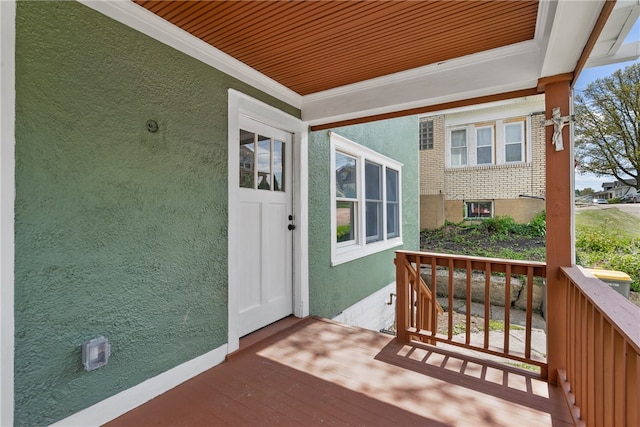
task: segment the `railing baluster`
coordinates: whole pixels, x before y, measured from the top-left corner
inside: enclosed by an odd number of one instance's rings
[[[423,303],[425,296],[423,295],[422,288],[420,285],[421,271],[421,256],[417,255],[415,263],[416,263],[416,276],[414,279],[414,285],[416,292],[416,300],[414,301],[414,305],[416,312],[416,329],[420,330],[424,329],[426,321],[428,321],[426,317],[425,308]]]
[[[448,339],[451,340],[453,335],[453,305],[454,283],[454,267],[453,260],[454,259],[450,258],[448,264],[449,273],[448,278]]]
[[[630,344],[626,342],[626,350],[625,348],[626,359],[625,376],[627,380],[625,393],[626,395],[626,400],[627,414],[626,425],[631,426],[636,426],[640,425],[640,372],[638,364],[640,356],[636,353]]]
[[[431,323],[433,330],[431,335],[437,335],[437,318],[438,314],[437,305],[438,307],[437,298],[437,260],[435,256],[431,256],[431,261],[432,285],[431,316],[432,314]]]
[[[626,404],[625,393],[626,389],[625,366],[625,354],[626,346],[623,337],[618,333],[614,331],[614,413],[615,417],[614,426],[628,426],[625,422],[625,408]]]
[[[604,380],[605,384],[604,389],[604,426],[610,426],[614,424],[614,407],[615,391],[613,367],[614,367],[614,346],[613,329],[611,325],[607,323],[604,328],[604,367]]]
[[[484,348],[487,349],[489,348],[490,320],[490,294],[491,272],[491,262],[486,261],[485,264],[485,284],[484,307]]]
[[[594,364],[595,368],[594,377],[595,396],[594,413],[594,417],[595,425],[604,425],[604,411],[603,407],[604,399],[604,370],[597,367],[603,367],[604,359],[603,355],[604,353],[604,344],[602,328],[603,324],[603,318],[599,312],[595,310],[594,327]]]
[[[472,290],[471,286],[472,272],[472,267],[471,260],[467,260],[466,263],[466,333],[465,342],[468,346],[470,344],[471,330],[471,316],[472,312],[471,303],[471,296]]]
[[[593,333],[595,328],[594,323],[594,310],[593,306],[589,304],[586,311],[586,329],[592,332],[587,335],[586,345],[587,347],[584,357],[586,358],[587,373],[585,386],[586,390],[586,401],[587,403],[585,409],[587,413],[587,419],[594,420],[595,418],[595,377],[595,366],[594,362],[595,356],[594,338],[595,338]]]
[[[508,354],[509,353],[510,331],[510,326],[511,286],[511,264],[506,264],[505,281],[504,319],[504,352]],[[531,270],[531,266],[529,269]]]
[[[584,360],[581,356],[576,359],[576,380],[575,384],[576,396],[576,406],[581,407],[584,405],[583,399],[584,391],[583,386],[585,375],[585,365]],[[576,333],[577,346],[576,347],[578,355],[583,355],[585,350],[584,345],[585,340],[583,335],[586,333],[583,322],[581,321],[576,324],[577,328]],[[586,302],[582,294],[577,294],[577,319],[584,319],[584,306]]]
[[[533,268],[528,266],[527,271],[526,294],[527,295],[526,308],[526,323],[525,332],[526,336],[525,341],[525,358],[530,358],[531,356],[532,323],[533,301]]]

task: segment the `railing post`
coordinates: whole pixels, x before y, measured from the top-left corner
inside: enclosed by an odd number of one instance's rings
[[[396,252],[395,264],[396,268],[396,332],[397,340],[401,343],[409,343],[409,338],[407,332],[407,327],[409,326],[408,317],[408,281],[407,272],[404,266],[406,261],[406,254],[400,252]]]

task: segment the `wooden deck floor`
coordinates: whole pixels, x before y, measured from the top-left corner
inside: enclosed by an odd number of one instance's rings
[[[467,359],[427,345],[404,346],[396,343],[394,337],[321,319],[307,319],[252,346],[236,357],[194,378],[107,424],[111,426],[313,426],[317,425],[406,426],[568,426],[572,423],[560,390],[530,376]]]

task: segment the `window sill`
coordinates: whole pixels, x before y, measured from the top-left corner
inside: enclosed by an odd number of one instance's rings
[[[337,253],[332,256],[331,265],[332,267],[374,254],[380,252],[404,245],[400,238],[395,238],[385,241],[368,244],[364,246],[356,245],[340,248],[338,248]]]
[[[445,172],[453,172],[467,170],[482,170],[503,169],[516,168],[531,167],[532,164],[529,162],[511,162],[513,163],[508,163],[481,165],[474,165],[470,166],[466,165],[462,166],[445,166]]]

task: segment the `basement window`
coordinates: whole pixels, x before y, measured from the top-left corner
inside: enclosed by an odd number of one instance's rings
[[[493,217],[493,201],[465,201],[464,214],[465,219],[480,219],[489,218]]]

